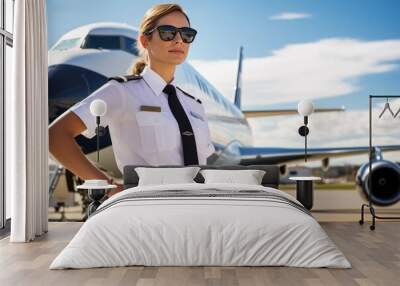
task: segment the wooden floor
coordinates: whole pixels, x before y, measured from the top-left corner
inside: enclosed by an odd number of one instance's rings
[[[188,285],[291,285],[382,285],[386,286],[395,285],[400,285],[400,222],[386,222],[379,221],[375,231],[370,231],[368,223],[362,226],[354,222],[321,222],[322,226],[331,238],[342,251],[352,264],[353,269],[325,269],[285,267],[128,267],[75,270],[49,270],[48,267],[57,254],[63,249],[80,227],[82,223],[76,222],[49,223],[49,233],[31,243],[9,243],[8,237],[0,241],[0,286],[35,285],[65,285],[72,286],[95,285],[165,285],[169,286]]]

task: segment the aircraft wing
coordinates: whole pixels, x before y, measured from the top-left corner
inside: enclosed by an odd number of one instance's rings
[[[242,110],[242,113],[247,117],[245,118],[262,117],[276,116],[283,115],[298,115],[298,110],[296,109],[270,109],[268,110]],[[344,106],[340,108],[317,108],[313,110],[313,113],[328,112],[346,111]]]
[[[304,162],[304,148],[290,148],[268,147],[253,147],[239,146],[240,160],[240,165],[276,164],[299,161]],[[369,146],[364,147],[344,147],[330,148],[332,147],[324,148],[307,148],[307,161],[316,160],[321,160],[326,158],[350,156],[364,154],[368,154],[369,150]],[[400,151],[400,145],[387,145],[385,146],[372,146],[375,148],[379,148],[381,152],[388,151]]]

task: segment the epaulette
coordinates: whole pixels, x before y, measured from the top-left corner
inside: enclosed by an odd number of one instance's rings
[[[124,76],[117,76],[108,78],[108,81],[113,80],[115,80],[119,82],[126,82],[132,80],[137,80],[142,78],[142,76],[138,75],[126,75]]]
[[[177,88],[181,91],[186,95],[197,101],[198,103],[202,104],[201,100],[197,98],[196,98],[183,90],[177,86],[175,87]]]

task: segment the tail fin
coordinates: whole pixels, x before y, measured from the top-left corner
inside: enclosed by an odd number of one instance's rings
[[[240,110],[241,108],[241,78],[242,70],[243,50],[243,46],[240,46],[239,52],[238,67],[236,83],[235,88],[235,92],[234,103]]]

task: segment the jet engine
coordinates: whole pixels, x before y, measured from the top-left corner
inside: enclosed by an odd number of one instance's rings
[[[369,163],[363,164],[358,170],[356,176],[356,182],[357,188],[365,199],[368,199],[368,193],[370,193],[370,199],[373,204],[381,206],[388,206],[394,204],[400,200],[400,167],[398,164],[385,160],[371,160],[371,173],[369,169]],[[372,192],[368,192],[371,188]]]

